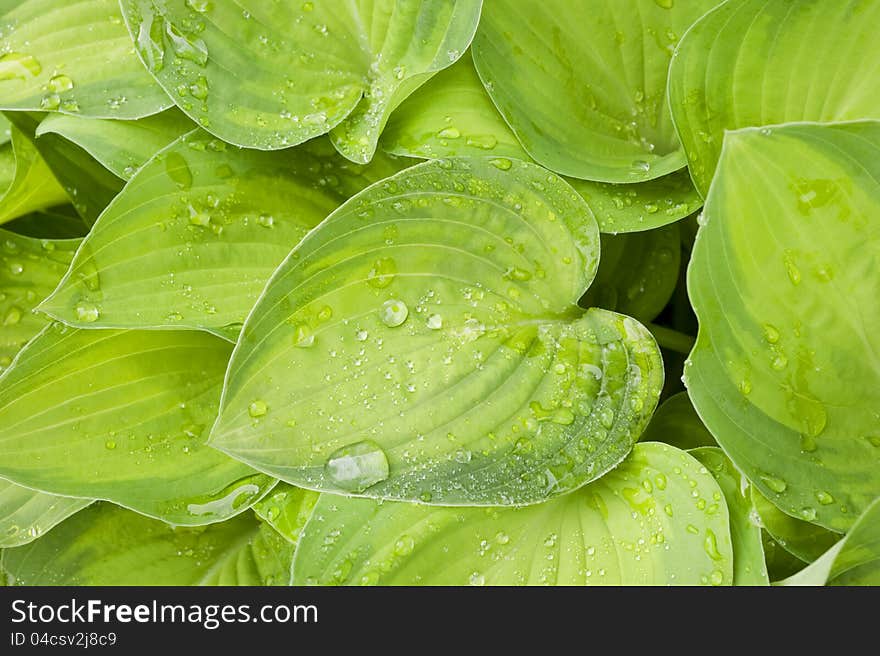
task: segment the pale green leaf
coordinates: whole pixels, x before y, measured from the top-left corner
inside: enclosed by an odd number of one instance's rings
[[[132,119],[155,113],[171,105],[171,101],[143,68],[134,52],[116,0],[23,0],[13,4],[0,20],[0,108],[8,110],[45,110],[91,117]]]
[[[48,323],[46,317],[33,312],[34,307],[53,290],[67,269],[80,240],[39,240],[0,230],[0,329],[0,372],[8,367],[19,350]]]
[[[799,559],[809,563],[817,559],[840,539],[840,535],[822,527],[788,515],[783,512],[753,487],[752,492],[752,501],[762,526],[773,538],[780,545]]]
[[[749,129],[728,133],[689,268],[688,288],[701,328],[685,375],[690,396],[703,421],[739,469],[745,472],[759,491],[787,513],[836,531],[845,531],[876,496],[880,483],[880,304],[880,140],[880,123],[868,121],[827,126],[798,124],[770,129]]]
[[[269,494],[254,505],[253,510],[259,517],[270,525],[281,535],[295,545],[298,541],[304,527],[311,515],[312,511],[320,496],[317,492],[296,487],[280,482]]]
[[[73,516],[42,538],[28,545],[3,551],[3,565],[16,585],[79,586],[113,586],[274,585],[288,584],[293,546],[251,513],[246,513],[222,522],[199,528],[174,527],[106,503],[97,503]]]
[[[619,467],[582,489],[539,505],[518,508],[448,508],[322,495],[302,535],[294,558],[293,584],[354,585],[668,585],[731,584],[733,571],[733,558],[727,512],[722,501],[714,515],[696,507],[698,499],[712,500],[720,491],[717,483],[695,459],[665,444],[639,444]]]
[[[68,202],[67,195],[39,153],[27,137],[15,128],[11,128],[11,142],[0,146],[0,167],[2,174],[0,181],[0,223],[4,223],[33,211]]]
[[[142,61],[183,111],[209,131],[230,143],[263,149],[277,149],[301,143],[336,128],[333,142],[346,157],[362,164],[370,160],[389,112],[431,74],[453,63],[468,46],[476,28],[480,7],[480,0],[363,0],[342,3],[323,0],[293,4],[262,0],[198,3],[170,0],[159,5],[151,0],[123,0],[122,10]]]
[[[562,0],[528,3],[517,0],[494,0],[486,4],[472,49],[476,68],[490,95],[528,153],[539,163],[559,173],[589,180],[624,183],[654,179],[685,167],[685,157],[675,132],[667,103],[667,72],[672,52],[684,31],[699,17],[714,6],[718,0],[677,0],[673,3],[650,0],[590,0],[578,3]]]
[[[240,512],[264,494],[275,481],[205,446],[206,429],[216,414],[222,379],[230,349],[229,343],[204,333],[175,331],[112,331],[76,330],[54,323],[33,339],[20,353],[12,367],[0,379],[0,475],[16,483],[60,495],[105,499],[175,524],[200,524],[215,522]]]
[[[336,153],[325,138],[284,153],[270,153],[234,148],[198,130],[179,139],[151,160],[134,177],[96,223],[58,289],[39,309],[68,324],[85,327],[205,328],[235,339],[247,314],[273,271],[303,236],[349,196],[373,182],[401,168],[387,157],[378,157],[367,167],[351,164]]]
[[[796,586],[876,586],[880,585],[880,498],[869,506],[853,525],[847,535],[807,568],[783,581],[779,585]]]
[[[678,280],[681,255],[681,247],[678,228],[675,224],[649,231],[614,235],[602,234],[601,239],[601,260],[594,282],[579,304],[584,307],[595,306],[629,315],[643,322],[651,322],[669,302]]]
[[[50,133],[55,133],[78,145],[118,177],[127,180],[149,159],[176,139],[193,129],[193,125],[178,109],[174,108],[136,121],[126,121],[106,119],[91,119],[58,113],[49,114],[40,124],[36,131],[36,137]]]
[[[670,68],[669,97],[675,124],[688,157],[690,171],[698,190],[705,195],[720,157],[725,130],[801,121],[840,121],[880,117],[880,42],[877,38],[877,27],[880,23],[880,3],[862,0],[819,1],[815,0],[727,0],[700,20],[682,39]]]
[[[650,422],[641,439],[645,441],[655,441],[664,442],[682,449],[690,449],[716,446],[715,440],[696,412],[686,392],[680,392],[665,400],[659,407],[652,417]]]
[[[474,69],[472,59],[466,56],[433,78],[406,100],[392,113],[380,143],[384,149],[392,154],[433,159],[442,157],[491,155],[530,160],[488,96]],[[587,202],[596,217],[601,231],[615,233],[647,230],[677,221],[700,208],[702,200],[692,185],[686,169],[657,179],[635,184],[613,184],[565,178]]]
[[[767,586],[769,582],[760,527],[754,517],[754,509],[750,492],[751,488],[747,480],[733,465],[719,447],[700,447],[688,452],[706,467],[715,478],[723,495],[696,501],[697,507],[711,514],[718,512],[725,502],[728,510],[733,551],[733,584],[739,586]]]
[[[463,158],[428,162],[406,170],[358,194],[330,216],[298,245],[272,278],[245,325],[228,371],[220,417],[212,432],[211,445],[299,487],[443,504],[500,505],[532,503],[568,492],[605,473],[625,457],[653,411],[663,379],[659,350],[649,332],[634,319],[599,309],[583,311],[575,305],[593,278],[598,262],[598,229],[587,205],[561,179],[532,164],[504,159]]]
[[[33,541],[70,516],[89,505],[93,501],[86,499],[56,496],[26,488],[0,478],[0,548],[19,546]]]

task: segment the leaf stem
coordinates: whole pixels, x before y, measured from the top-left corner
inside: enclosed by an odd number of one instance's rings
[[[695,343],[695,338],[690,335],[662,326],[653,323],[649,323],[645,325],[653,335],[660,346],[669,350],[687,355],[690,353]]]

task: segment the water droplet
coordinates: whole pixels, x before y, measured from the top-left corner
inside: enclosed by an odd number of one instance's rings
[[[22,312],[19,308],[15,306],[11,306],[7,311],[3,321],[3,325],[8,326],[17,325],[20,321],[22,316]]]
[[[783,263],[790,281],[794,285],[799,285],[802,277],[801,273],[794,260],[794,253],[788,249],[783,256]]]
[[[429,316],[426,323],[428,328],[432,330],[438,330],[442,328],[443,322],[441,315],[434,314]]]
[[[490,160],[490,164],[496,168],[504,171],[509,170],[512,166],[512,160],[505,158],[495,158]]]
[[[105,442],[105,448],[109,450],[112,450],[116,448],[116,444],[114,440],[109,440]]]
[[[165,32],[171,43],[171,47],[177,57],[194,62],[200,66],[206,66],[208,59],[208,51],[207,46],[201,38],[193,37],[189,37],[180,32],[172,23],[166,21],[165,26]]]
[[[474,586],[484,586],[486,581],[484,575],[476,571],[472,572],[468,579],[469,585]]]
[[[21,79],[25,79],[39,75],[42,70],[42,66],[36,58],[31,55],[18,52],[10,52],[0,56],[0,80]]]
[[[470,451],[465,449],[457,449],[453,455],[455,461],[461,464],[465,464],[471,461],[472,455]]]
[[[200,13],[205,13],[209,12],[212,8],[212,4],[211,0],[186,0],[187,6],[193,10]]]
[[[293,335],[293,345],[300,348],[307,348],[313,346],[315,340],[315,336],[311,329],[308,325],[303,323],[304,324],[299,324],[294,328]]]
[[[769,489],[778,494],[785,492],[787,488],[787,483],[780,478],[769,475],[761,475],[760,478]]]
[[[771,344],[777,344],[780,338],[780,333],[776,327],[770,324],[764,324],[763,329],[764,337],[767,342]]]
[[[78,321],[90,323],[95,322],[99,317],[99,310],[93,303],[85,302],[79,302],[75,308],[75,313]]]
[[[798,513],[801,518],[809,522],[815,520],[817,513],[816,509],[809,507],[803,507]]]
[[[48,94],[42,98],[40,103],[41,109],[50,110],[54,110],[59,108],[61,103],[61,97],[57,94]]]
[[[265,401],[258,399],[251,402],[248,407],[248,414],[253,418],[257,418],[266,415],[268,411],[268,407]]]
[[[461,133],[457,128],[453,127],[446,127],[438,132],[437,135],[439,138],[446,139],[457,139],[461,137]]]
[[[371,440],[365,440],[341,448],[334,452],[327,461],[325,468],[325,474],[336,486],[344,490],[354,492],[360,492],[388,478],[389,474],[389,464],[384,450],[376,443]]]
[[[716,569],[711,572],[709,578],[709,582],[714,586],[719,586],[723,584],[724,578],[723,571]]]
[[[367,280],[368,284],[373,287],[378,289],[385,288],[392,284],[394,277],[397,273],[397,269],[395,261],[389,257],[377,259],[368,273]]]
[[[380,310],[380,318],[383,324],[389,327],[397,327],[403,324],[406,320],[408,316],[408,308],[404,302],[396,299],[392,299],[384,302]]]
[[[188,190],[192,187],[193,177],[191,171],[184,157],[176,152],[170,152],[166,159],[166,174],[180,187],[184,190]]]
[[[257,223],[261,226],[268,228],[272,228],[274,225],[274,216],[266,214],[261,214],[257,219]]]
[[[707,528],[704,541],[704,549],[709,556],[714,560],[721,560],[723,556],[718,548],[716,534],[710,529]]]
[[[650,171],[651,167],[650,163],[644,160],[637,160],[632,163],[633,167],[637,173],[647,173]]]
[[[394,552],[396,555],[403,556],[409,555],[414,550],[415,542],[411,536],[404,534],[399,537],[394,546]]]
[[[816,498],[820,504],[825,505],[829,505],[834,503],[834,497],[829,493],[825,491],[820,490],[815,493]]]

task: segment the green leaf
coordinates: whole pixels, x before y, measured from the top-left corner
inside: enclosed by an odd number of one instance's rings
[[[584,488],[542,504],[520,508],[448,508],[322,495],[303,533],[294,558],[293,585],[311,584],[448,585],[572,585],[731,584],[733,560],[726,508],[722,502],[714,515],[698,509],[694,498],[711,499],[721,493],[716,482],[695,459],[671,447],[658,444],[639,444],[619,467]]]
[[[253,508],[258,517],[270,525],[281,535],[294,545],[298,542],[303,529],[321,495],[313,491],[295,487],[281,482],[265,497],[255,504]]]
[[[820,2],[813,0],[728,0],[697,22],[682,39],[669,72],[669,95],[674,121],[688,158],[689,169],[698,190],[705,196],[719,159],[725,130],[801,121],[841,121],[880,117],[880,43],[875,36],[880,22],[880,3],[855,0]]]
[[[474,63],[490,95],[525,149],[537,162],[561,174],[595,181],[627,183],[653,179],[684,168],[685,158],[674,129],[667,103],[666,81],[671,54],[680,37],[695,20],[716,4],[717,0],[677,0],[673,3],[650,0],[597,0],[575,4],[565,0],[546,0],[538,4],[509,0],[496,0],[486,5],[473,46]]]
[[[293,546],[249,512],[210,526],[195,528],[177,528],[106,503],[97,503],[68,519],[43,538],[25,546],[4,551],[3,565],[17,585],[84,586],[287,585]]]
[[[90,504],[92,500],[57,496],[29,489],[4,480],[0,478],[0,548],[13,547],[29,543],[36,539],[67,518]]]
[[[34,133],[45,115],[40,113],[9,112],[7,117],[34,145],[60,183],[66,193],[63,202],[69,201],[88,224],[92,224],[103,210],[122,188],[122,181],[79,146],[55,134],[46,134],[38,139]]]
[[[773,584],[798,572],[805,568],[807,564],[803,561],[795,556],[774,540],[766,530],[762,530],[762,539],[769,579]]]
[[[11,142],[0,146],[0,166],[2,173],[0,180],[0,224],[4,223],[33,211],[68,202],[68,197],[35,147],[19,130],[11,127]]]
[[[362,164],[370,160],[389,112],[432,73],[452,64],[470,44],[479,16],[480,0],[428,1],[383,0],[340,3],[310,2],[294,5],[266,0],[241,0],[237,2],[189,3],[173,0],[158,5],[150,0],[124,0],[121,6],[138,52],[149,70],[184,112],[218,137],[233,144],[264,149],[277,149],[295,145],[334,129],[333,142],[344,156]]]
[[[655,441],[667,443],[684,450],[717,446],[715,440],[693,408],[691,401],[686,392],[680,392],[665,400],[656,411],[641,438],[642,441]]]
[[[135,55],[116,0],[23,0],[12,4],[0,20],[4,28],[0,36],[0,109],[37,111],[47,110],[90,117],[132,119],[155,113],[171,105],[170,100],[144,69]]]
[[[234,148],[197,130],[179,139],[147,163],[134,177],[96,223],[60,286],[39,309],[66,323],[83,327],[127,327],[206,328],[233,339],[272,272],[305,234],[348,197],[374,181],[397,171],[401,167],[386,157],[378,157],[367,168],[352,164],[337,155],[325,138],[283,153],[268,153]]]
[[[193,125],[178,109],[174,108],[136,121],[125,121],[105,119],[89,119],[63,114],[49,114],[40,124],[36,131],[36,137],[51,133],[55,133],[78,145],[118,177],[127,180],[148,160],[176,139],[193,129]]]
[[[817,585],[842,586],[880,586],[880,498],[869,506],[853,525],[847,535],[810,566],[780,583],[782,585],[813,586]]]
[[[32,339],[0,381],[0,475],[16,483],[55,494],[105,499],[175,524],[195,525],[218,521],[243,511],[270,488],[274,481],[204,445],[206,428],[216,414],[221,382],[230,349],[228,342],[200,332],[75,330],[56,323]]]
[[[601,239],[601,260],[594,282],[579,304],[584,307],[595,306],[629,315],[643,322],[651,322],[668,303],[677,284],[680,264],[681,246],[677,225],[669,225],[652,231],[614,235],[602,234]]]
[[[728,133],[694,250],[688,278],[689,294],[701,324],[698,339],[685,373],[687,387],[698,413],[724,450],[762,494],[787,513],[836,531],[846,531],[880,490],[880,342],[880,276],[880,123],[868,121],[826,126],[797,124],[769,129],[749,129]]]
[[[385,150],[393,154],[432,159],[444,157],[492,155],[530,160],[488,96],[474,69],[471,57],[466,57],[433,78],[406,100],[392,113],[380,143]],[[612,184],[565,178],[587,202],[597,219],[601,231],[615,233],[647,230],[677,221],[700,208],[703,201],[692,185],[686,169],[657,179],[636,184]]]
[[[764,529],[784,548],[800,559],[806,562],[812,562],[817,559],[840,539],[840,535],[819,526],[786,514],[780,510],[769,500],[753,488],[752,493],[752,501]]]
[[[37,211],[18,218],[5,224],[4,228],[19,235],[38,239],[61,240],[79,239],[87,234],[88,227],[70,204]]]
[[[276,272],[248,319],[228,370],[220,416],[211,434],[211,445],[295,485],[312,489],[445,504],[498,505],[533,503],[568,492],[603,474],[625,458],[653,411],[663,379],[659,350],[649,332],[632,318],[597,309],[583,312],[575,303],[591,282],[598,263],[598,229],[589,209],[567,184],[536,165],[499,158],[441,160],[414,166],[356,195],[307,236]]]
[[[762,540],[761,527],[753,521],[754,509],[750,492],[751,487],[748,482],[718,447],[700,447],[688,452],[707,468],[715,478],[720,488],[729,513],[730,531],[732,541],[734,570],[733,579],[734,585],[747,586],[768,585],[769,581]],[[704,507],[707,513],[715,513],[723,506],[722,498],[713,496],[711,500],[704,499],[697,501],[697,508]]]
[[[80,240],[39,240],[21,236],[4,230],[0,230],[0,323],[0,372],[7,368],[21,348],[49,322],[45,317],[33,312],[34,307],[53,290],[67,269]]]

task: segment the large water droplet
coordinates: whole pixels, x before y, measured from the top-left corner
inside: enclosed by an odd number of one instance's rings
[[[369,285],[375,288],[386,288],[392,283],[397,270],[395,261],[389,257],[385,257],[375,261],[367,276],[367,281]]]
[[[253,418],[257,418],[266,415],[268,411],[268,407],[265,401],[259,399],[252,401],[249,405],[248,410],[248,414]]]
[[[354,492],[360,492],[388,478],[389,474],[389,464],[384,450],[376,443],[371,440],[365,440],[341,448],[336,451],[328,458],[325,468],[325,474],[336,486],[344,490]]]
[[[403,301],[393,299],[384,302],[379,312],[382,323],[389,327],[397,327],[401,325],[406,321],[408,314],[408,309],[406,305]]]
[[[75,308],[75,313],[78,321],[90,323],[95,322],[99,316],[99,310],[93,303],[85,302],[84,301],[77,304]]]

